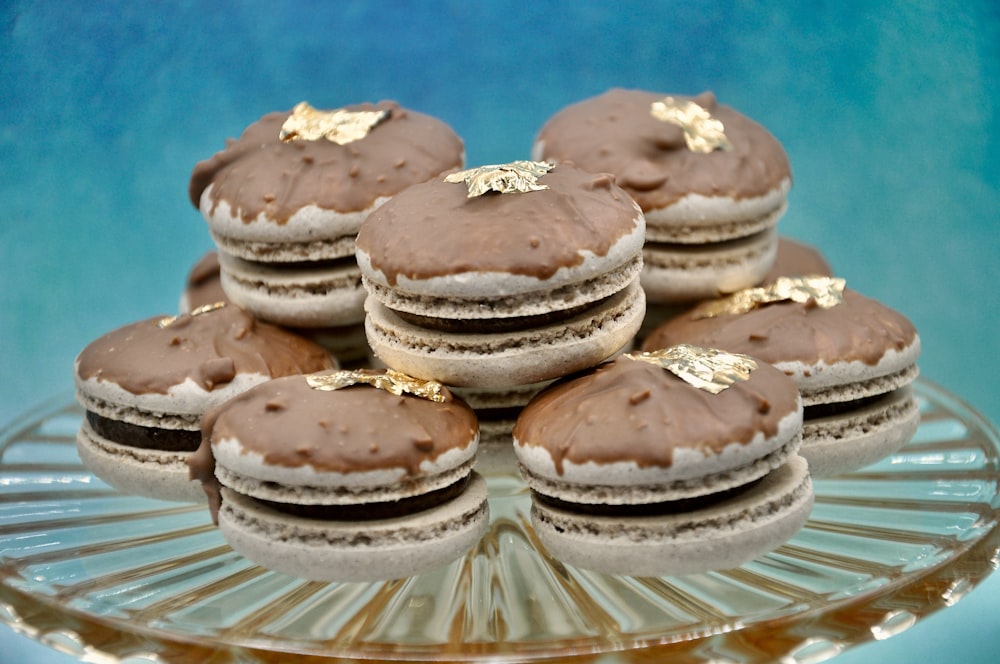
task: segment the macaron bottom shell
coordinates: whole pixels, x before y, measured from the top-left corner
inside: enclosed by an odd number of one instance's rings
[[[910,385],[884,395],[857,408],[829,416],[805,419],[803,425],[803,443],[800,454],[808,460],[812,477],[825,478],[857,470],[883,459],[897,451],[911,439],[918,429],[921,415]]]
[[[407,577],[426,572],[459,558],[475,546],[489,528],[489,511],[486,481],[474,472],[465,490],[456,498],[420,512],[378,520],[338,521],[304,518],[283,513],[226,488],[222,490],[223,501],[218,517],[218,524],[224,538],[233,549],[255,563],[270,570],[314,581],[335,582],[376,581]]]
[[[170,501],[204,503],[207,499],[200,482],[191,480],[187,461],[191,452],[173,452],[133,447],[109,441],[96,433],[85,418],[76,436],[76,446],[82,463],[100,479],[124,494]]]
[[[646,516],[607,516],[571,511],[534,498],[531,511],[532,526],[546,552],[561,563],[606,574],[636,576],[661,576],[691,574],[736,567],[775,549],[796,534],[808,520],[815,499],[806,460],[793,455],[788,462],[745,490],[704,507],[688,511]]]

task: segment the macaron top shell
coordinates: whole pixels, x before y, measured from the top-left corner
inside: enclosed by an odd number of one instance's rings
[[[461,466],[474,457],[478,439],[478,423],[473,409],[441,387],[442,403],[408,393],[398,395],[367,385],[353,385],[329,391],[311,386],[306,376],[292,376],[265,383],[243,394],[213,412],[203,426],[204,435],[211,444],[216,463],[241,476],[290,486],[370,488],[441,474]],[[373,374],[381,373],[373,370],[361,370]]]
[[[522,410],[513,431],[517,456],[528,472],[566,483],[610,485],[659,484],[700,477],[744,467],[792,443],[801,429],[802,409],[796,385],[778,370],[759,362],[746,381],[736,382],[716,395],[693,386],[660,366],[624,356],[557,383],[540,393]]]
[[[536,139],[536,156],[554,161],[570,161],[589,171],[614,173],[620,186],[630,193],[645,212],[670,207],[691,193],[710,198],[725,197],[737,200],[762,197],[790,183],[791,173],[787,156],[779,141],[763,127],[730,107],[718,103],[710,91],[694,97],[674,96],[679,99],[693,100],[723,124],[725,135],[732,146],[731,150],[716,149],[705,154],[687,149],[682,128],[655,118],[650,111],[652,103],[663,99],[665,95],[641,90],[612,89],[601,95],[578,102],[559,111],[542,127]]]
[[[291,111],[269,113],[248,127],[239,139],[229,142],[223,150],[196,165],[190,179],[189,196],[194,206],[210,217],[222,201],[226,203],[232,215],[247,223],[258,220],[284,226],[298,211],[311,207],[340,212],[356,212],[369,209],[379,199],[392,196],[408,186],[461,166],[464,159],[463,142],[448,125],[433,117],[400,107],[395,101],[381,101],[376,104],[364,103],[344,107],[348,111],[388,111],[388,116],[372,128],[364,138],[342,145],[325,139],[281,141],[281,130]]]
[[[794,277],[814,275],[827,276],[833,276],[834,273],[828,261],[817,248],[797,241],[787,237],[779,237],[777,255],[773,266],[760,282],[765,284],[773,282],[780,277]]]
[[[802,389],[815,389],[875,378],[899,371],[915,363],[920,351],[920,341],[914,325],[902,314],[849,288],[844,288],[842,303],[824,309],[812,301],[803,302],[783,301],[764,305],[745,313],[700,317],[698,307],[667,322],[652,332],[642,344],[646,351],[680,343],[698,344],[750,355],[775,366],[794,378]]]
[[[258,321],[239,307],[227,304],[216,308],[210,307],[174,317],[155,317],[123,326],[96,339],[82,350],[75,363],[75,381],[84,398],[159,412],[199,414],[258,382],[281,376],[322,371],[336,366],[328,352],[317,344],[278,327]]]
[[[558,165],[537,180],[546,190],[505,193],[492,192],[469,198],[467,185],[437,179],[409,188],[372,213],[363,225],[357,239],[358,261],[366,277],[383,286],[419,294],[462,297],[528,292],[583,281],[621,266],[640,254],[644,239],[645,221],[641,211],[610,175],[587,173],[569,165]]]

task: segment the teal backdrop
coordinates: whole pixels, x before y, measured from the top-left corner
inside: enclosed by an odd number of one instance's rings
[[[782,232],[818,246],[851,286],[909,315],[922,334],[922,375],[965,399],[995,423],[1000,419],[997,379],[1000,368],[1000,243],[997,230],[1000,207],[1000,8],[991,0],[754,3],[749,1],[569,2],[382,1],[376,2],[92,1],[87,3],[2,0],[0,9],[0,426],[7,425],[38,403],[70,391],[72,359],[89,340],[128,321],[175,310],[188,268],[211,246],[205,225],[186,197],[190,169],[261,115],[306,100],[321,108],[386,98],[445,120],[464,138],[470,166],[526,158],[538,127],[560,107],[616,86],[690,95],[706,90],[768,127],[786,145],[795,179]],[[835,662],[995,662],[1000,645],[1000,578],[990,578],[967,598],[896,637],[845,651]],[[69,659],[0,627],[0,662],[61,663]]]

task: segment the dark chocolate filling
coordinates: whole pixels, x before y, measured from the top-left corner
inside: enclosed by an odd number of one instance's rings
[[[561,510],[581,514],[600,516],[626,516],[633,517],[658,516],[691,512],[711,506],[735,497],[745,492],[760,482],[764,478],[759,478],[744,485],[706,495],[669,501],[644,504],[626,504],[620,505],[573,503],[532,491],[532,499],[537,502]]]
[[[887,394],[881,394],[848,401],[819,404],[812,405],[804,407],[803,412],[803,416],[804,420],[808,420],[839,415],[863,408],[884,398]]]
[[[477,333],[502,333],[546,326],[571,318],[588,309],[597,306],[607,298],[558,311],[553,311],[536,315],[481,319],[477,318],[462,319],[430,317],[394,309],[394,313],[404,320],[419,327],[446,332]],[[481,306],[479,303],[470,303],[469,307]]]
[[[460,495],[468,483],[469,475],[450,485],[424,494],[393,501],[365,503],[346,505],[306,505],[285,503],[256,499],[260,503],[274,510],[294,516],[318,520],[355,521],[385,519],[405,516],[440,505]]]
[[[198,449],[201,441],[201,430],[178,430],[143,426],[111,419],[88,410],[85,417],[96,434],[112,442],[131,447],[172,452],[193,452]]]

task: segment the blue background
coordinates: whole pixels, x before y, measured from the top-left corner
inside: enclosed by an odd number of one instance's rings
[[[922,375],[966,399],[994,422],[1000,420],[997,374],[1000,369],[1000,242],[996,228],[1000,211],[1000,13],[995,2],[790,2],[779,8],[748,2],[432,2],[0,2],[0,425],[12,422],[38,402],[70,389],[72,358],[91,339],[129,321],[174,310],[188,269],[211,245],[203,222],[186,197],[190,168],[261,115],[306,100],[321,108],[388,98],[447,121],[465,139],[470,166],[526,158],[537,129],[555,110],[615,86],[689,95],[711,88],[720,100],[763,123],[786,145],[796,178],[782,232],[819,246],[849,285],[906,313],[922,333]],[[836,662],[917,661],[993,662],[1000,643],[1000,578],[991,578],[966,599],[894,638],[848,650]],[[0,662],[63,662],[66,658],[0,627]]]

